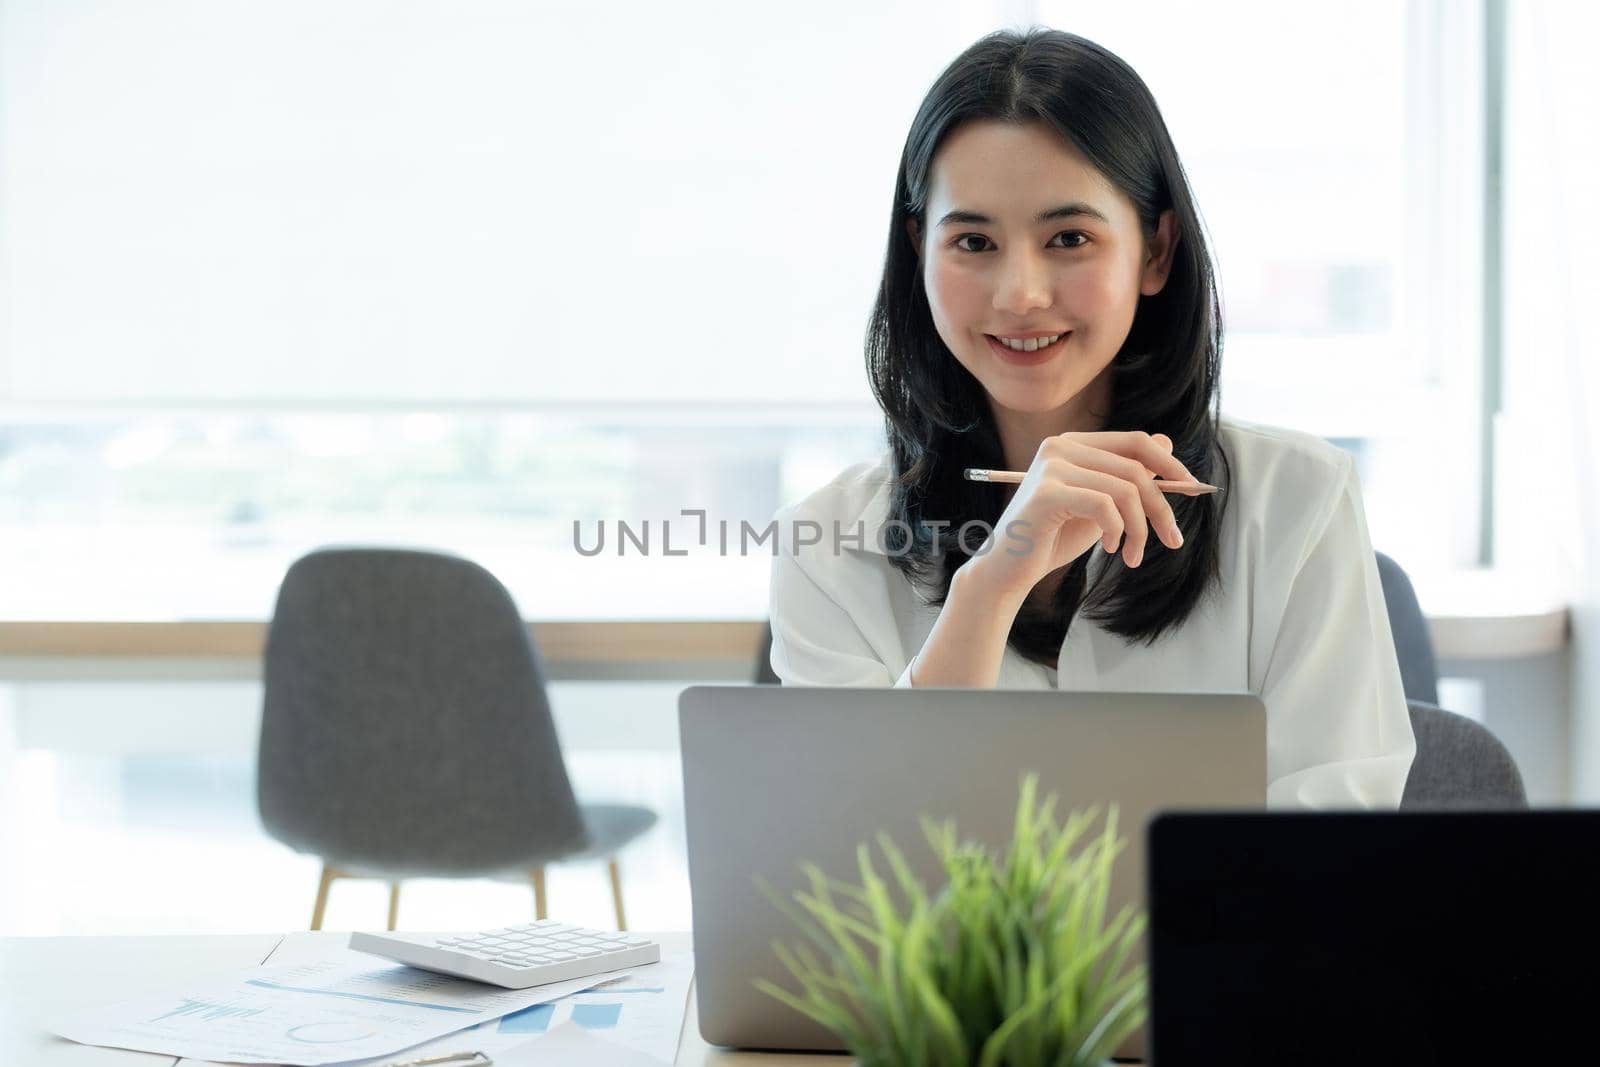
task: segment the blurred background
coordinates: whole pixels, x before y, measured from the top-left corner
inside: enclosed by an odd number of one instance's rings
[[[303,929],[319,866],[261,831],[253,792],[261,665],[251,644],[293,559],[330,542],[436,548],[476,559],[505,581],[527,619],[563,625],[580,653],[551,655],[556,725],[580,796],[650,805],[663,821],[622,855],[631,927],[659,931],[689,927],[674,701],[684,683],[748,678],[744,637],[677,660],[631,656],[619,622],[758,622],[766,617],[766,556],[576,556],[573,523],[664,521],[688,509],[756,526],[848,464],[880,454],[883,429],[862,373],[862,336],[883,257],[898,155],[917,104],[942,67],[988,30],[1042,24],[1091,37],[1126,58],[1155,93],[1191,180],[1218,260],[1226,327],[1223,412],[1320,434],[1357,458],[1373,543],[1412,574],[1440,646],[1443,706],[1490,723],[1516,754],[1534,803],[1591,802],[1600,792],[1594,509],[1581,474],[1600,453],[1587,421],[1598,400],[1595,263],[1594,5],[1528,0],[1355,0],[1334,4],[941,0],[768,4],[322,0],[0,0],[0,935]],[[491,927],[532,915],[525,884],[409,883],[399,925],[419,929]],[[552,869],[552,914],[604,927],[612,914],[603,867]],[[377,926],[383,885],[347,882],[333,893],[327,927]]]

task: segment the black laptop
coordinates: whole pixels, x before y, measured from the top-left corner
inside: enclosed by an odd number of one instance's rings
[[[1197,1064],[1385,1064],[1406,1065],[1600,1061],[1600,811],[1556,810],[1503,813],[1166,814],[1151,821],[1148,842],[1151,1002],[1149,1051],[1155,1067]]]

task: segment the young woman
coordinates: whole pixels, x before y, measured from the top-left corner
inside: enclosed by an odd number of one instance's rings
[[[901,156],[882,282],[867,336],[867,369],[888,425],[889,453],[878,463],[853,467],[778,517],[780,540],[771,585],[772,667],[784,684],[1146,691],[1250,690],[1268,709],[1269,805],[1396,807],[1415,749],[1355,467],[1346,453],[1311,435],[1223,419],[1217,409],[1221,323],[1211,260],[1184,172],[1154,100],[1137,74],[1109,51],[1069,33],[989,34],[950,64],[920,105]],[[1151,477],[1222,485],[1217,495],[1163,494]],[[1016,487],[965,480],[966,467],[1027,472]]]

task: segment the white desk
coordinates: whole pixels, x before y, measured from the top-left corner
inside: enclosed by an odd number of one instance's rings
[[[42,1021],[57,1012],[82,1005],[119,1000],[179,984],[193,976],[315,957],[328,946],[343,946],[348,933],[301,933],[283,935],[14,938],[0,939],[0,1063],[8,1067],[167,1067],[190,1062],[153,1054],[80,1045],[51,1035],[42,1028]],[[677,1063],[686,1067],[831,1067],[849,1067],[851,1061],[840,1055],[767,1054],[729,1051],[709,1047],[699,1036],[692,988]],[[685,951],[690,945],[688,933],[652,934],[669,951]]]

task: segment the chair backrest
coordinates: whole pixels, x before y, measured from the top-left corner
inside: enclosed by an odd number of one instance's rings
[[[1417,751],[1402,797],[1401,809],[1456,808],[1524,808],[1528,806],[1523,780],[1516,765],[1506,748],[1486,727],[1470,719],[1420,701],[1407,700]]]
[[[429,552],[383,549],[324,549],[294,562],[283,581],[269,630],[264,665],[265,693],[258,762],[258,801],[263,824],[276,838],[334,864],[404,874],[482,873],[523,866],[528,857],[583,846],[588,837],[563,761],[545,692],[542,669],[520,614],[504,587],[483,568],[463,559]]]
[[[770,621],[764,627],[763,638],[756,659],[753,680],[755,684],[781,684],[781,680],[772,669],[771,662],[771,652],[773,641],[773,633]]]
[[[1379,575],[1386,603],[1388,616],[1401,672],[1404,693],[1408,700],[1422,701],[1435,706],[1438,702],[1437,684],[1438,670],[1428,625],[1411,582],[1403,569],[1392,559],[1379,551],[1376,556]]]

